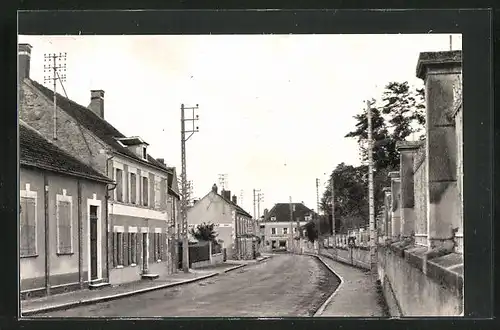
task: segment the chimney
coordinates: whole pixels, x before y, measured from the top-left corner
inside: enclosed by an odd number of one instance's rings
[[[226,190],[223,190],[222,193],[223,193],[223,197],[228,200],[231,200],[231,195],[230,191]]]
[[[91,90],[91,101],[88,107],[89,109],[102,119],[104,119],[104,91],[102,90]]]
[[[28,44],[19,44],[18,47],[18,59],[19,65],[18,69],[19,69],[18,73],[19,83],[21,83],[25,78],[29,78],[30,76],[30,64],[31,52],[32,46]]]
[[[268,212],[269,212],[267,208],[265,209],[264,210],[264,214],[263,216],[265,220],[266,222],[268,217]]]
[[[216,184],[214,183],[212,187],[212,192],[217,193],[218,193],[218,188]]]
[[[238,196],[234,195],[232,197],[232,202],[235,204],[237,204],[237,197]]]

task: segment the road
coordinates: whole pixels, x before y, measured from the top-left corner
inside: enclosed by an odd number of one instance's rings
[[[274,256],[266,261],[256,264],[252,264],[234,271],[198,282],[160,290],[111,301],[43,314],[38,316],[73,317],[86,317],[91,316],[114,317],[272,317],[311,316],[332,293],[338,285],[338,281],[320,261],[313,257],[297,255],[282,254]]]

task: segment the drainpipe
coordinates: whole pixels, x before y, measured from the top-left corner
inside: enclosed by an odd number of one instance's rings
[[[110,195],[110,191],[112,191],[116,188],[117,184],[118,183],[112,183],[107,185],[106,184],[105,205],[105,216],[106,232],[105,230],[106,244],[107,247],[106,252],[106,276],[109,283],[110,276],[109,255],[109,248],[110,250],[109,241],[109,206],[108,206]],[[106,159],[106,174],[108,177],[109,168],[109,164],[110,160],[114,158],[114,155],[110,156]],[[109,188],[109,185],[112,185],[112,188]]]
[[[79,275],[80,289],[83,289],[83,285],[84,281],[83,276],[83,249],[82,230],[83,232],[82,223],[82,212],[81,214],[82,206],[82,198],[81,193],[82,189],[80,180],[77,180],[77,198],[78,232],[78,245],[79,249],[78,254],[78,265]]]
[[[49,216],[49,188],[47,175],[44,172],[44,201],[45,233],[45,273],[46,295],[49,296],[50,294],[50,246],[49,242],[50,238],[49,225],[50,221]]]

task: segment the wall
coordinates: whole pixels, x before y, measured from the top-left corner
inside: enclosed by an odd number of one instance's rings
[[[45,257],[45,212],[44,189],[44,176],[48,183],[49,249],[49,284],[51,288],[51,293],[57,293],[79,288],[86,285],[89,281],[89,265],[88,261],[90,239],[88,233],[88,216],[87,199],[98,201],[104,206],[106,185],[69,176],[22,167],[20,174],[20,190],[26,190],[28,183],[30,192],[36,192],[37,250],[37,256],[20,259],[20,269],[21,291],[44,289],[46,285],[45,280],[46,264]],[[67,197],[71,197],[72,203],[72,211],[73,249],[72,254],[61,255],[57,253],[57,229],[56,206],[57,195],[63,195],[63,188]],[[106,242],[104,238],[101,242],[100,255],[101,278],[106,278],[107,271],[106,264]],[[101,222],[101,234],[106,232],[105,210],[102,206],[98,212]],[[81,186],[81,204],[79,209],[78,200],[78,181]]]
[[[378,248],[378,273],[386,300],[392,303],[399,314],[406,316],[442,316],[463,315],[463,277],[458,273],[451,271],[445,266],[452,264],[459,258],[455,255],[447,256],[430,261],[424,261],[421,254],[426,251],[426,247],[418,247],[401,255],[401,251],[385,248]]]
[[[63,150],[99,171],[105,174],[106,160],[106,155],[99,152],[105,148],[105,144],[86,129],[80,125],[70,116],[60,109],[57,113],[58,118],[57,125],[58,140],[53,140],[53,103],[35,88],[29,80],[25,80],[21,85],[19,97],[19,118],[21,119]]]

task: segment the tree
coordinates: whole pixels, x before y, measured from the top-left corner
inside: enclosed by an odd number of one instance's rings
[[[218,235],[214,229],[215,225],[211,223],[209,224],[205,223],[200,224],[196,226],[196,229],[192,228],[191,228],[190,232],[197,240],[204,241],[210,241],[217,244],[217,240],[216,239],[217,235]]]
[[[354,167],[341,162],[333,171],[330,177],[327,188],[326,186],[321,200],[320,207],[326,215],[331,216],[332,208],[331,180],[334,179],[334,186],[335,208],[336,232],[343,232],[349,228],[364,225],[368,216],[367,181],[366,177],[367,167],[363,166]]]
[[[307,239],[311,242],[313,242],[317,240],[319,236],[318,235],[318,230],[317,230],[315,222],[311,220],[312,221],[307,222],[305,226],[305,235]]]

